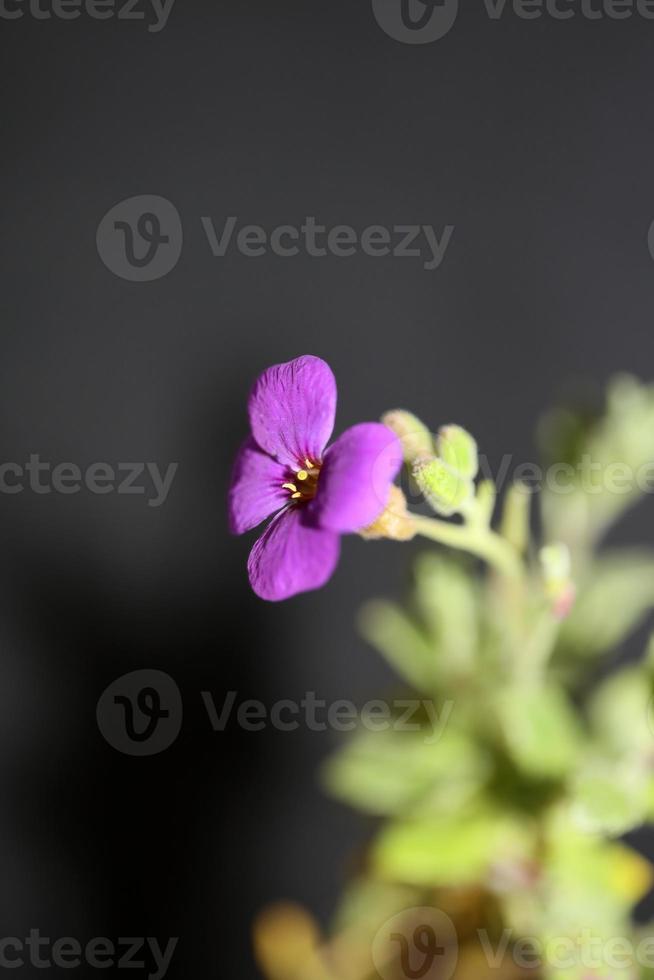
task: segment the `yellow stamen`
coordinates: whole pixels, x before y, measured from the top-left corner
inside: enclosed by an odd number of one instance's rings
[[[304,481],[308,479],[309,475],[309,473],[305,470],[301,470],[296,473],[296,478],[300,481]]]
[[[309,459],[307,458],[305,458],[305,464],[308,470],[309,470],[313,469],[313,465]]]
[[[296,493],[293,493],[291,499],[298,499],[302,497],[302,493],[298,492],[294,492]]]
[[[294,484],[290,483],[286,483],[282,485],[282,489],[286,489],[294,493],[297,493],[297,488]]]

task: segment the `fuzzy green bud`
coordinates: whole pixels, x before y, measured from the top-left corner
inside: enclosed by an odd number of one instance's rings
[[[473,437],[464,429],[457,425],[447,425],[440,429],[437,437],[436,448],[439,456],[448,466],[469,480],[474,480],[477,475],[479,467],[477,444]]]
[[[473,494],[473,487],[472,482],[450,467],[443,460],[434,458],[415,465],[413,469],[413,477],[422,494],[433,509],[443,516],[450,516],[461,511],[472,498]]]
[[[411,466],[417,461],[432,458],[434,454],[432,435],[425,425],[415,416],[406,410],[394,410],[383,415],[381,421],[397,435],[402,445],[405,462]]]

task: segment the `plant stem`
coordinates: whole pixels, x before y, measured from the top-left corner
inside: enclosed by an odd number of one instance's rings
[[[525,683],[535,685],[543,682],[550,658],[554,650],[561,626],[561,621],[555,617],[550,608],[544,609],[532,627],[530,638],[525,645],[525,651],[521,661],[519,672]]]
[[[523,564],[516,550],[502,537],[488,528],[470,525],[455,525],[436,519],[412,514],[415,529],[418,534],[447,546],[466,551],[484,560],[507,578],[515,580],[523,578]]]

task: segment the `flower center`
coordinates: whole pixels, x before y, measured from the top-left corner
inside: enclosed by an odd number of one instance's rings
[[[293,478],[293,482],[284,483],[281,487],[289,491],[290,499],[299,502],[307,502],[312,499],[316,493],[320,468],[320,464],[313,462],[308,459],[304,459],[304,467],[296,471]]]

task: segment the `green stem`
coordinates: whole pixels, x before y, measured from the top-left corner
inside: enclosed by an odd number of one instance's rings
[[[519,673],[525,683],[534,684],[542,683],[551,655],[554,651],[561,626],[561,621],[555,617],[549,606],[541,612],[532,629],[530,638],[525,645],[525,649],[520,666]]]
[[[495,532],[485,527],[470,525],[455,525],[436,519],[416,515],[412,515],[416,532],[421,535],[444,545],[466,551],[482,559],[495,568],[506,577],[514,580],[523,578],[523,564],[517,552],[508,542]]]

